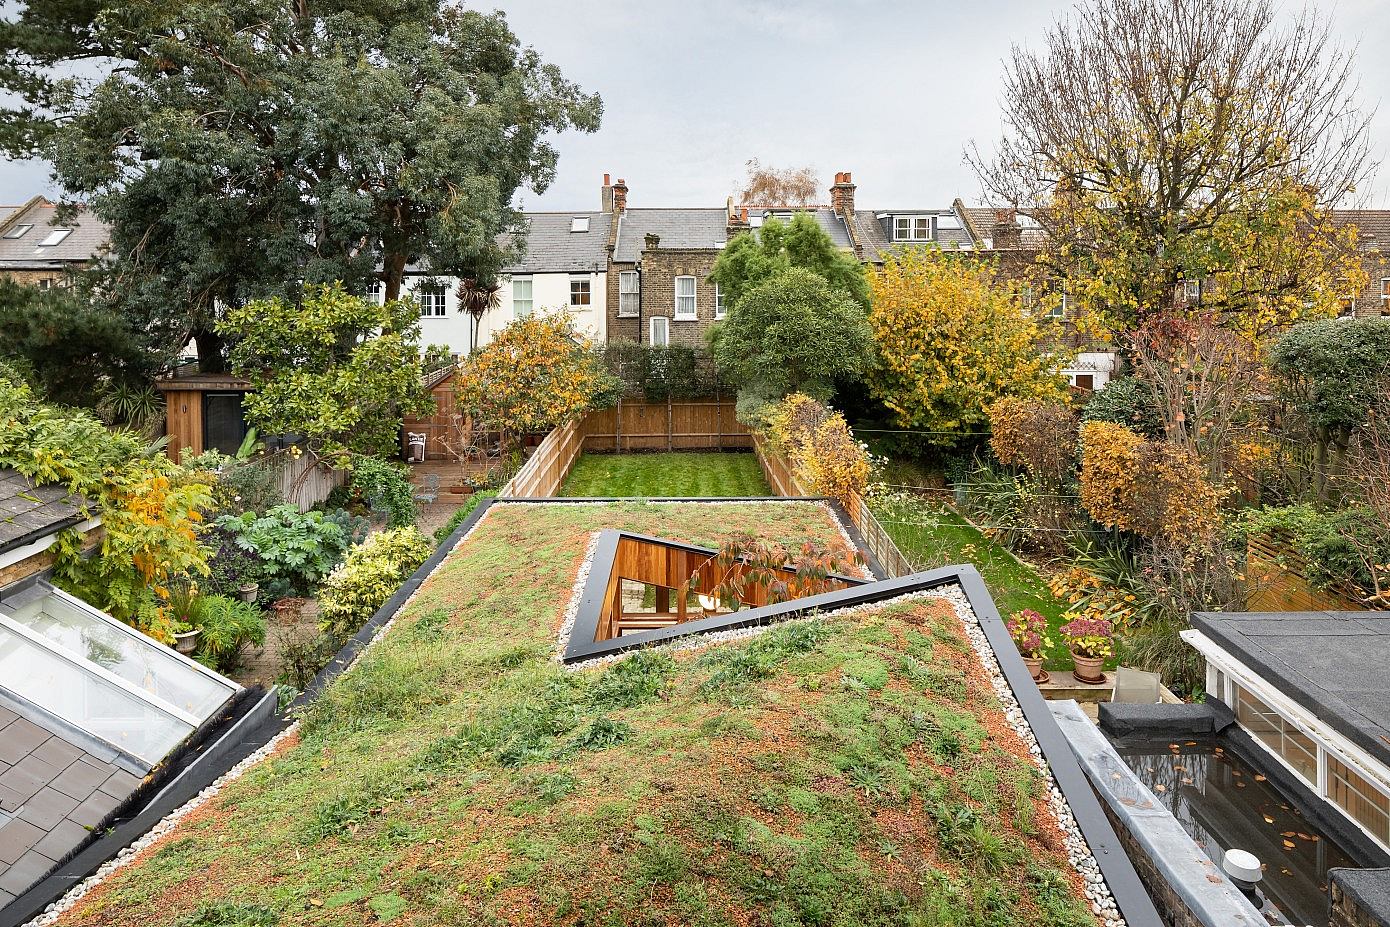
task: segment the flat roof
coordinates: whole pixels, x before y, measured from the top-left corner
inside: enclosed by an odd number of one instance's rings
[[[1197,613],[1192,616],[1192,625],[1263,678],[1277,685],[1280,691],[1385,765],[1390,766],[1390,689],[1386,685],[1386,667],[1390,660],[1390,612],[1352,611],[1266,613]]]

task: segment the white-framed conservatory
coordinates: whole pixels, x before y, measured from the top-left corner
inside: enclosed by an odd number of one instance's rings
[[[163,645],[76,598],[44,583],[0,604],[0,687],[149,767],[158,763],[225,705],[239,688],[238,684]]]
[[[1300,782],[1383,848],[1390,850],[1390,768],[1338,732],[1332,726],[1280,691],[1277,685],[1264,677],[1198,629],[1181,631],[1182,638],[1206,659],[1206,691],[1230,707],[1239,726],[1276,761],[1290,771]]]

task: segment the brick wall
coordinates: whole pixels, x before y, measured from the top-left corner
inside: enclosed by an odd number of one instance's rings
[[[0,271],[0,276],[27,285],[40,286],[45,280],[49,282],[49,286],[55,287],[65,285],[69,282],[68,274],[64,271],[52,269],[42,270],[12,270]]]
[[[626,340],[648,342],[650,329],[649,319],[655,316],[669,317],[670,343],[699,347],[704,344],[706,333],[715,320],[715,287],[706,280],[720,251],[713,249],[671,249],[660,247],[641,252],[641,318],[619,317],[620,271],[636,269],[632,263],[610,263],[608,277],[608,337],[610,341]],[[696,320],[674,319],[676,276],[694,276],[696,280]]]

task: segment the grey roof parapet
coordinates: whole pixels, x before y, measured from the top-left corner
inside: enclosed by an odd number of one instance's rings
[[[1048,706],[1091,783],[1108,808],[1110,818],[1144,851],[1156,872],[1198,922],[1209,927],[1266,927],[1268,922],[1247,898],[1240,892],[1150,790],[1138,779],[1075,701],[1051,701]],[[1149,886],[1151,894],[1163,896],[1162,886]],[[1139,866],[1141,875],[1147,867]]]

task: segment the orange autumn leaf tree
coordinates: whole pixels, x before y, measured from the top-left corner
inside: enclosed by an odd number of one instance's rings
[[[511,438],[549,430],[573,420],[609,395],[614,383],[586,338],[576,333],[570,316],[564,312],[520,318],[510,323],[459,369],[455,381],[458,405],[472,412],[485,424]]]
[[[910,248],[889,257],[881,268],[870,272],[871,309],[870,319],[881,363],[869,380],[875,395],[892,411],[897,426],[933,432],[932,443],[951,446],[957,440],[955,433],[983,431],[989,405],[1008,396],[1049,400],[1066,396],[1059,370],[1064,357],[1039,350],[1037,327],[1016,296],[996,283],[994,265],[969,255],[924,248]]]

